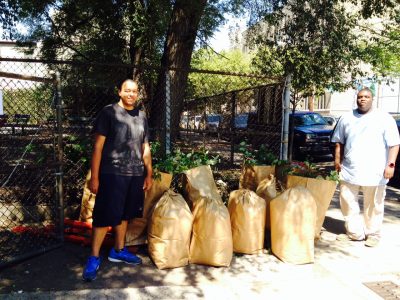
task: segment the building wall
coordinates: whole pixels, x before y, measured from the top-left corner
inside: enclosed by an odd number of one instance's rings
[[[364,80],[364,86],[368,86],[370,88],[374,91],[374,101],[373,106],[378,109],[384,111],[392,113],[400,113],[400,78],[396,78],[386,82],[373,83]],[[337,92],[332,93],[331,99],[330,114],[337,116],[339,116],[345,112],[356,108],[356,103],[357,89],[349,89],[346,91],[341,93]]]
[[[0,70],[1,72],[17,74],[29,76],[40,77],[48,77],[48,71],[45,64],[39,63],[21,62],[15,61],[11,62],[7,61],[0,61]],[[5,58],[30,59],[34,59],[38,57],[38,53],[39,49],[35,43],[34,48],[29,54],[23,52],[23,48],[17,46],[16,42],[10,41],[0,41],[0,57]],[[0,89],[4,87],[7,84],[4,82],[7,78],[0,78]],[[14,88],[18,88],[17,83]]]
[[[378,84],[376,99],[377,105],[379,109],[389,112],[396,113],[400,113],[400,78],[396,78],[391,82]]]

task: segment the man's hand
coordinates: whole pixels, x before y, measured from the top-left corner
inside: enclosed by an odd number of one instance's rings
[[[342,144],[336,142],[335,147],[334,163],[335,169],[338,172],[342,171],[341,170],[341,163],[343,155],[344,147]]]
[[[384,171],[384,178],[386,179],[390,179],[394,176],[394,172],[395,168],[394,167],[386,166],[385,170]]]
[[[143,188],[144,191],[148,191],[151,187],[153,183],[153,179],[152,176],[146,176],[144,181]]]
[[[335,170],[338,172],[342,171],[341,170],[341,163],[340,162],[336,162],[336,160],[334,166],[335,164]]]
[[[90,180],[89,184],[89,188],[90,190],[93,194],[97,194],[99,186],[99,179],[97,178],[93,178],[93,176]]]

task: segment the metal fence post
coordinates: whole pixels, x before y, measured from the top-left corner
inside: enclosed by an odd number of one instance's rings
[[[289,123],[290,101],[291,79],[291,75],[289,74],[286,79],[285,84],[283,96],[283,108],[282,129],[281,154],[281,155],[280,159],[285,160],[289,159],[288,158],[288,152],[289,130]]]
[[[165,74],[166,78],[166,87],[165,112],[165,151],[166,155],[170,154],[171,150],[171,87],[171,77],[168,69]]]
[[[234,92],[232,93],[231,104],[231,109],[230,136],[231,141],[230,142],[231,146],[230,153],[230,162],[232,166],[234,162],[234,151],[235,137],[236,139],[235,132],[235,123],[236,103],[236,92]]]
[[[60,240],[63,241],[64,239],[64,209],[63,186],[63,141],[62,118],[62,112],[63,108],[62,106],[61,85],[61,81],[59,71],[56,74],[56,87],[57,93],[55,109],[56,117],[56,130],[55,134],[57,135],[56,148],[57,169],[55,174],[56,176],[56,195],[60,218],[59,222],[60,230]]]

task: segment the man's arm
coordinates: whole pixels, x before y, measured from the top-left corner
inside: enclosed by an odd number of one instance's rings
[[[399,145],[394,145],[396,146],[389,147],[388,158],[388,162],[385,168],[384,173],[384,178],[389,179],[393,177],[395,168],[394,165],[396,161],[397,156],[399,151]]]
[[[152,176],[153,174],[152,163],[151,152],[149,143],[144,143],[142,147],[144,165],[146,169],[146,176],[144,182],[143,188],[145,191],[150,189],[151,185],[152,187],[153,180]]]
[[[95,138],[94,146],[93,150],[91,164],[91,178],[89,188],[92,193],[97,194],[99,186],[99,174],[101,158],[105,140],[107,138],[104,136],[96,133]]]
[[[335,170],[338,172],[342,171],[341,170],[341,164],[343,160],[344,149],[344,145],[340,143],[336,143],[335,146],[335,162],[334,160]]]

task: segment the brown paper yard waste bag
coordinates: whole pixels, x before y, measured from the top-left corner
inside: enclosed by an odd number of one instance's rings
[[[228,205],[228,210],[230,215],[232,231],[233,245],[233,251],[238,253],[253,254],[262,253],[264,242],[265,229],[266,211],[266,201],[260,197],[255,192],[245,189],[239,189],[230,193]]]
[[[189,250],[193,221],[193,216],[187,203],[181,195],[169,190],[167,190],[155,206],[149,222],[148,233],[148,248],[150,256],[158,268],[162,269],[180,267],[187,265],[189,261]]]
[[[272,252],[280,259],[285,262],[296,264],[304,264],[314,262],[314,234],[316,218],[316,203],[310,191],[304,187],[300,186],[296,186],[287,190],[271,201],[270,205],[271,213],[271,234]]]
[[[261,181],[265,179],[268,175],[273,174],[275,174],[275,166],[244,166],[241,173],[239,185],[239,189],[247,189],[251,190],[255,192],[257,188]]]
[[[145,244],[147,239],[147,223],[151,212],[158,200],[160,199],[164,192],[168,190],[171,184],[172,178],[172,174],[166,173],[161,173],[161,178],[154,180],[150,190],[146,191],[145,195],[143,211],[143,218],[136,218],[131,220],[128,225],[126,234],[125,243],[127,246],[131,246]]]
[[[91,222],[93,221],[92,216],[95,200],[96,195],[90,192],[89,185],[91,177],[91,171],[89,170],[87,174],[83,190],[79,220],[85,222]]]
[[[190,263],[201,264],[213,266],[229,266],[233,255],[232,235],[230,219],[228,210],[222,201],[218,200],[203,198],[201,198],[195,201],[193,212],[194,219],[192,237],[190,248]]]
[[[331,180],[301,177],[301,176],[288,175],[287,180],[287,188],[298,186],[303,186],[310,190],[313,195],[316,202],[317,208],[317,217],[315,231],[315,238],[319,238],[321,230],[325,217],[328,208],[335,192],[336,188],[336,182]]]
[[[266,201],[266,228],[269,229],[271,228],[270,215],[270,201],[276,197],[277,196],[276,185],[276,179],[274,175],[273,174],[269,174],[265,179],[261,181],[257,188],[256,193],[256,194],[262,198]]]
[[[194,218],[192,237],[190,248],[190,262],[193,263],[215,266],[229,266],[231,261],[233,252],[231,227],[229,213],[226,207],[223,203],[214,180],[210,166],[200,166],[184,172],[186,181],[185,186],[186,197],[192,207]]]
[[[185,171],[184,173],[186,176],[186,183],[185,187],[187,199],[191,202],[188,204],[193,205],[198,199],[205,198],[221,201],[222,203],[222,199],[219,193],[216,185],[214,180],[211,168],[207,165],[208,166],[201,166]]]

